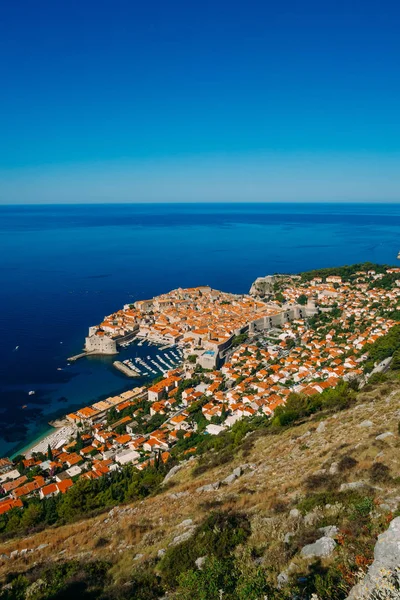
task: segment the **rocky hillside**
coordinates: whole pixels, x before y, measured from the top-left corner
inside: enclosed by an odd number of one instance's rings
[[[400,524],[397,517],[400,498],[400,388],[398,375],[391,374],[385,382],[369,386],[360,391],[352,407],[338,412],[324,412],[285,428],[261,428],[251,433],[228,453],[221,448],[200,459],[194,457],[175,468],[155,495],[135,504],[117,507],[93,518],[0,543],[0,599],[99,598],[144,599],[169,598],[199,600],[252,600],[298,598],[328,600],[351,598],[398,598],[400,593],[395,566],[399,564]],[[395,595],[379,596],[370,591],[378,585],[381,589],[393,587]]]

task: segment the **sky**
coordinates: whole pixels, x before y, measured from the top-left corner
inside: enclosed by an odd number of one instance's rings
[[[269,2],[265,0],[220,0],[204,1],[72,0],[65,2],[22,0],[2,3],[0,22],[0,203],[255,201],[400,201],[400,4],[394,1],[343,0]]]

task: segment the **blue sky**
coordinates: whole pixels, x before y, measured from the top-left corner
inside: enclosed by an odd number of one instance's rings
[[[0,203],[111,201],[296,201],[400,200],[400,40],[400,5],[393,1],[289,1],[283,2],[216,0],[208,2],[92,0],[63,2],[22,0],[3,3],[0,22]]]

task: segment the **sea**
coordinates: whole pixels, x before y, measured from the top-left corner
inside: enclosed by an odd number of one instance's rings
[[[81,351],[88,328],[125,304],[151,297],[178,287],[205,285],[231,292],[246,293],[257,276],[278,273],[294,273],[310,269],[369,261],[396,265],[400,244],[400,204],[213,204],[145,204],[0,206],[0,456],[13,455],[49,431],[49,421],[85,405],[144,383],[149,378],[129,379],[114,368],[110,357],[90,357],[68,364],[67,358]],[[121,352],[120,359],[158,355],[157,347],[133,344]]]

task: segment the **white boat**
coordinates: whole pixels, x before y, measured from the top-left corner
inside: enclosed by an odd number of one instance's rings
[[[32,390],[28,392],[28,396],[29,394],[30,396],[35,394],[35,391]]]
[[[17,351],[19,348],[19,346],[17,345],[14,350],[15,351]]]

